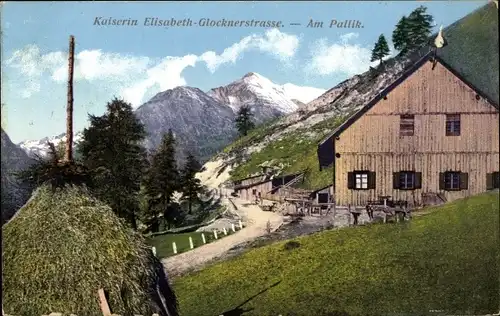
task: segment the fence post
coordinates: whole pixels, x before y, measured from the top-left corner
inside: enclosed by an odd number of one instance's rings
[[[224,226],[223,231],[224,235],[227,235],[227,231],[225,227]]]
[[[206,244],[206,239],[204,233],[201,234],[201,235],[203,243],[204,244]]]
[[[215,240],[216,239],[218,239],[217,232],[216,228],[213,232]]]
[[[232,223],[231,226],[232,231],[235,232],[236,232],[234,223]]]
[[[194,247],[193,241],[191,235],[189,238],[190,249],[193,249]]]
[[[103,316],[111,316],[111,312],[107,301],[105,295],[104,291],[102,288],[98,290],[98,292],[100,303],[101,310],[103,314]]]
[[[177,247],[175,242],[172,242],[173,252],[175,254],[177,254]]]
[[[239,226],[240,230],[243,228],[242,223],[241,219],[240,221],[239,219]]]

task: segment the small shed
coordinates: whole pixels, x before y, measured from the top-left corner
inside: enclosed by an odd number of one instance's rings
[[[243,183],[239,184],[234,187],[235,192],[239,194],[241,198],[249,200],[256,198],[266,198],[266,196],[279,194],[280,190],[302,179],[303,172],[293,174],[277,176],[266,175],[258,179],[258,181],[253,181],[250,183]]]
[[[330,185],[320,188],[316,190],[311,193],[310,198],[314,200],[316,204],[317,203],[330,203],[333,199],[333,184],[330,184]]]

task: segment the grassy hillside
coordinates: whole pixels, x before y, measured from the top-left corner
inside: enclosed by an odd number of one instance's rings
[[[196,274],[178,279],[173,286],[180,300],[181,315],[197,316],[216,315],[242,315],[242,310],[247,311],[244,315],[403,315],[484,314],[498,312],[500,255],[498,242],[499,236],[499,193],[495,192],[474,197],[432,209],[436,211],[416,218],[409,222],[365,226],[328,231],[294,239],[300,247],[285,247],[291,241],[283,242],[252,250],[237,258],[208,268]],[[442,312],[428,312],[438,309]]]
[[[253,153],[245,163],[238,166],[230,173],[233,179],[245,178],[249,174],[255,173],[260,171],[259,165],[267,161],[273,160],[284,165],[283,173],[292,173],[308,169],[305,177],[305,181],[298,185],[307,188],[316,188],[323,187],[332,182],[332,172],[331,168],[320,172],[317,156],[317,145],[331,130],[342,122],[344,118],[334,118],[323,121],[311,127],[298,129],[275,141],[271,142],[261,150]],[[265,126],[248,135],[249,136],[238,141],[240,142],[232,145],[233,149],[240,144],[244,144],[252,140],[254,141],[264,137],[266,132],[270,132],[272,126]]]
[[[498,101],[498,13],[494,4],[490,3],[447,27],[444,33],[449,43],[440,53],[444,60],[455,68],[466,78],[476,85],[494,100]],[[260,152],[254,153],[231,173],[232,180],[246,177],[251,174],[259,171],[259,164],[266,161],[274,161],[276,165],[281,163],[285,165],[284,172],[288,173],[306,169],[310,170],[305,182],[301,184],[302,187],[312,189],[323,187],[331,183],[332,175],[332,170],[319,171],[316,151],[318,142],[327,134],[337,127],[348,115],[341,118],[331,118],[320,122],[313,126],[304,127],[286,135],[279,139],[270,141]],[[239,139],[224,150],[226,154],[261,142],[266,138],[285,128],[282,120],[256,128],[247,136]],[[347,99],[353,95],[367,95],[371,91],[378,91],[375,78],[371,77],[377,73],[372,71],[361,75],[360,84],[355,85],[345,93]],[[345,98],[339,98],[335,104],[345,102]],[[363,104],[346,101],[358,106]],[[390,60],[385,64],[391,64],[395,60]]]

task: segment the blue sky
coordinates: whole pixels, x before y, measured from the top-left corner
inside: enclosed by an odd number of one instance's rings
[[[406,15],[419,5],[425,5],[434,17],[437,25],[447,25],[483,5],[487,1],[375,2],[194,2],[27,2],[4,3],[2,10],[2,126],[14,142],[56,135],[65,131],[65,119],[68,41],[70,33],[76,37],[74,124],[77,131],[86,126],[87,113],[102,115],[106,103],[115,96],[124,98],[136,107],[158,92],[181,85],[195,86],[205,91],[235,81],[248,72],[256,72],[279,84],[292,83],[297,85],[328,89],[344,79],[368,69],[371,48],[380,34],[385,34],[389,42],[394,26],[402,15]],[[183,19],[188,18],[197,23],[201,18],[236,20],[263,20],[282,21],[282,28],[248,27],[147,27],[142,25],[146,17]],[[96,17],[138,20],[139,26],[93,26]],[[360,21],[364,28],[329,28],[331,19]],[[306,28],[310,19],[324,22],[324,28]],[[289,26],[299,22],[302,26]]]

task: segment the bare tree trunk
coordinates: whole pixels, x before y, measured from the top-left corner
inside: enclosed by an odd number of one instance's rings
[[[72,161],[73,130],[73,81],[74,59],[74,48],[75,44],[74,40],[74,36],[71,35],[69,45],[69,57],[68,66],[69,70],[68,75],[68,89],[67,102],[66,135],[65,161],[68,162]]]

